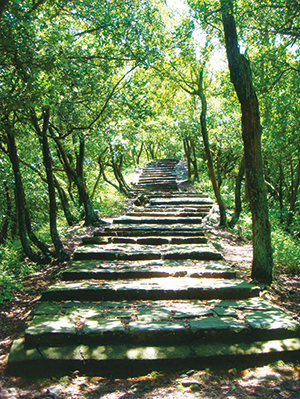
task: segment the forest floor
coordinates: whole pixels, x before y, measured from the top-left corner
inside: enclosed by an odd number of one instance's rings
[[[23,281],[23,290],[16,295],[14,300],[1,306],[0,315],[0,398],[10,399],[19,398],[29,399],[48,398],[64,399],[69,398],[90,398],[118,399],[147,398],[219,398],[235,399],[254,398],[300,398],[300,363],[289,363],[281,361],[263,366],[245,369],[215,370],[210,369],[200,370],[181,370],[175,373],[163,373],[156,370],[148,375],[125,379],[109,379],[98,376],[90,377],[76,373],[58,378],[33,380],[5,376],[5,370],[11,345],[14,339],[20,336],[26,324],[26,319],[38,301],[42,290],[53,281],[55,274],[63,265],[53,265],[46,267]],[[249,280],[252,252],[251,243],[234,235],[223,229],[212,226],[206,226],[206,233],[210,240],[243,279]],[[263,293],[264,297],[282,306],[298,320],[300,315],[300,277],[288,274],[284,267],[277,267],[274,274],[274,282],[271,287],[265,289]],[[91,232],[81,228],[69,232],[70,238],[68,242],[70,254],[80,241],[80,236]]]

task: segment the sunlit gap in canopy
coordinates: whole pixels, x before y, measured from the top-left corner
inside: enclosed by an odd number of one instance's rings
[[[219,44],[219,40],[216,38],[212,39],[213,49],[209,62],[207,62],[206,67],[212,72],[218,71],[223,69],[227,67],[227,62],[225,48]],[[205,45],[206,41],[206,34],[195,20],[195,29],[193,33],[193,36],[195,44],[195,54],[197,59],[200,60],[202,59],[202,50]],[[166,0],[166,5],[176,12],[187,15],[190,14],[190,8],[185,0]]]

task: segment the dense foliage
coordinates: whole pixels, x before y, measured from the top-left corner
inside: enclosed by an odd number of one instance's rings
[[[20,277],[34,266],[22,262],[29,258],[38,264],[69,258],[62,243],[67,227],[83,224],[95,226],[102,223],[101,219],[118,211],[121,198],[131,196],[130,177],[136,166],[154,158],[169,157],[186,157],[189,177],[199,182],[199,187],[213,192],[220,207],[221,223],[232,228],[245,229],[244,235],[252,239],[249,218],[251,203],[244,175],[245,166],[239,100],[231,83],[227,64],[221,11],[230,1],[212,1],[188,0],[188,6],[175,11],[170,7],[172,1],[146,0],[119,0],[102,2],[77,0],[70,3],[58,0],[22,1],[1,1],[0,18],[0,197],[1,224],[0,229],[0,284]],[[300,229],[298,191],[300,181],[299,100],[299,22],[300,6],[296,0],[256,1],[234,1],[232,10],[235,18],[240,55],[250,64],[252,83],[258,100],[260,115],[263,171],[271,220],[275,262],[289,264],[293,271],[299,270],[297,242]],[[8,285],[4,297],[12,295],[15,282]]]

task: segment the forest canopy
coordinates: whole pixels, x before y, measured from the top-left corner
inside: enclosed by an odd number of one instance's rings
[[[185,158],[189,177],[199,191],[207,191],[217,200],[220,212],[220,223],[254,241],[253,277],[268,283],[272,280],[272,255],[276,264],[286,264],[294,273],[299,271],[298,237],[300,233],[299,205],[300,161],[299,121],[300,107],[299,93],[300,62],[299,58],[300,4],[297,0],[210,1],[190,0],[184,3],[167,0],[131,0],[87,1],[26,0],[22,2],[2,0],[0,4],[0,197],[1,222],[0,229],[0,285],[31,270],[24,266],[24,260],[29,259],[38,265],[69,258],[63,244],[72,225],[98,226],[104,223],[103,218],[121,211],[121,198],[132,196],[131,175],[138,166],[157,158]]]

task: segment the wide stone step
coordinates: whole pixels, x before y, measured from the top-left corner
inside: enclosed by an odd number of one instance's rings
[[[205,199],[209,198],[209,195],[204,193],[182,192],[178,191],[180,192],[169,193],[165,193],[163,192],[159,194],[159,198],[187,198],[185,197],[192,198],[201,198]],[[145,192],[145,195],[150,197],[148,198],[156,198],[158,197],[157,193],[154,193],[150,191],[149,192]],[[133,189],[133,193],[137,190]]]
[[[151,198],[150,200],[150,204],[153,205],[178,205],[185,204],[183,205],[200,204],[213,204],[213,201],[209,198],[186,197],[172,197],[170,198]]]
[[[300,353],[300,325],[277,306],[259,297],[242,300],[211,300],[207,301],[193,300],[144,301],[92,302],[42,302],[37,308],[26,332],[25,337],[14,341],[6,370],[8,374],[34,376],[39,372],[42,376],[79,370],[83,373],[93,373],[101,371],[101,375],[128,376],[128,372],[134,375],[162,369],[204,368],[218,366],[226,367],[256,365],[258,360],[268,362],[280,359],[298,358]]]
[[[184,205],[179,205],[175,207],[160,205],[157,206],[153,205],[146,204],[146,206],[144,207],[137,206],[133,208],[133,212],[186,212],[201,212],[206,213],[210,211],[212,207],[212,205],[200,205],[191,207]]]
[[[290,339],[229,343],[224,342],[216,343],[194,342],[175,345],[153,345],[149,346],[136,344],[113,344],[109,345],[97,344],[78,344],[62,346],[47,346],[36,348],[26,348],[25,339],[14,340],[6,372],[10,375],[21,375],[30,378],[37,376],[43,377],[57,375],[62,376],[74,371],[89,375],[98,375],[101,369],[101,376],[112,376],[121,378],[150,373],[154,370],[170,371],[188,369],[196,369],[217,368],[248,367],[257,365],[258,361],[268,363],[278,360],[298,360],[300,353],[300,338],[288,338]]]
[[[147,183],[138,183],[137,186],[139,188],[144,189],[142,190],[148,189],[146,190],[150,189],[154,191],[166,191],[166,190],[170,191],[174,190],[172,191],[178,190],[178,188],[177,184],[173,183]]]
[[[161,173],[156,172],[154,176],[152,172],[148,172],[148,171],[146,172],[142,172],[139,177],[139,179],[142,178],[154,178],[167,177],[176,178],[176,173],[174,171],[170,171],[160,172]]]
[[[144,217],[142,216],[138,217],[134,217],[124,216],[113,220],[113,224],[170,224],[202,224],[202,217],[178,217],[165,216],[157,217]]]
[[[180,236],[185,237],[200,236],[204,236],[203,229],[201,225],[155,225],[139,225],[135,224],[129,225],[122,224],[120,225],[114,224],[102,229],[94,232],[94,236],[105,237],[105,236],[134,237],[141,236],[145,237],[152,236]]]
[[[203,236],[201,237],[171,237],[173,236],[165,237],[150,236],[146,237],[117,237],[113,236],[103,237],[96,236],[94,237],[82,237],[82,245],[91,244],[99,244],[120,243],[124,243],[144,245],[156,245],[173,244],[171,245],[180,244],[203,244],[207,243],[207,238]]]
[[[158,343],[168,345],[192,342],[233,342],[268,340],[272,333],[272,339],[282,339],[300,337],[300,324],[294,320],[281,310],[270,303],[265,302],[259,308],[259,301],[240,301],[248,304],[248,308],[239,308],[238,301],[232,302],[232,306],[222,306],[222,302],[213,301],[204,303],[199,300],[186,301],[182,300],[175,301],[103,302],[84,302],[80,303],[72,301],[61,303],[44,302],[36,309],[35,314],[25,334],[25,342],[28,347],[36,347],[57,344],[89,344],[93,343],[102,344],[122,343],[154,345]]]
[[[94,279],[106,280],[129,279],[136,279],[158,277],[180,277],[203,278],[219,278],[232,279],[236,278],[236,273],[222,261],[199,261],[185,260],[181,261],[171,260],[155,260],[153,261],[124,261],[121,263],[118,261],[73,261],[70,267],[60,273],[60,278],[66,281]]]
[[[122,244],[106,244],[104,245],[87,245],[78,247],[74,254],[73,259],[76,260],[142,260],[169,259],[173,259],[177,260],[184,259],[209,260],[223,260],[222,254],[218,252],[210,245],[201,244],[197,245],[162,245],[158,246],[146,245]]]
[[[199,279],[187,277],[176,278],[172,277],[164,278],[165,277],[156,278],[133,280],[101,281],[93,281],[61,282],[53,285],[42,294],[42,301],[54,300],[57,301],[69,300],[82,301],[91,301],[156,300],[189,299],[199,299],[203,300],[214,299],[243,299],[258,296],[260,291],[259,287],[241,280],[209,279]]]
[[[179,211],[159,211],[161,212],[150,211],[144,210],[139,212],[138,210],[134,210],[133,212],[128,212],[125,216],[132,217],[130,216],[139,217],[190,217],[201,217],[201,218],[207,215],[207,212],[203,212],[195,211],[191,212]]]

